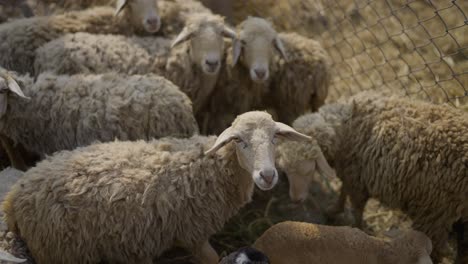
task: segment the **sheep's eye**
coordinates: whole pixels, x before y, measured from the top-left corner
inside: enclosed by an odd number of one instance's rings
[[[236,138],[233,140],[237,143],[235,144],[240,144],[243,149],[247,148],[248,146],[248,144],[241,139],[240,138]]]
[[[276,136],[274,137],[273,138],[271,141],[272,144],[275,145],[276,145],[278,140]]]

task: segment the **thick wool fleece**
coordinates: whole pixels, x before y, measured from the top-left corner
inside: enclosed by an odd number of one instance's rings
[[[427,259],[432,249],[431,242],[429,238],[420,232],[412,230],[405,231],[398,237],[390,241],[370,236],[361,230],[349,227],[337,227],[298,222],[287,221],[275,225],[268,229],[254,244],[255,248],[265,253],[270,259],[271,263],[289,263],[293,264],[310,263],[333,264],[404,264],[427,263],[417,261],[421,259]]]
[[[214,157],[202,155],[215,141],[215,137],[195,136],[189,139],[176,139],[166,138],[158,141],[116,142],[93,145],[71,151],[58,152],[28,171],[7,197],[4,206],[8,226],[24,239],[38,264],[73,263],[98,263],[102,261],[116,263],[151,263],[153,259],[176,243],[187,248],[195,248],[223,227],[225,222],[250,200],[254,184],[250,175],[238,165],[234,146],[228,145]]]
[[[190,99],[173,84],[165,79],[155,75],[142,76],[138,75],[128,76],[111,73],[103,75],[89,75],[59,76],[47,73],[40,75],[35,84],[30,77],[16,78],[26,95],[32,98],[29,102],[10,94],[8,100],[8,111],[0,123],[0,133],[10,137],[16,142],[21,142],[28,150],[43,154],[50,154],[59,150],[70,149],[91,144],[96,141],[106,142],[116,139],[126,140],[149,139],[169,136],[186,137],[198,132],[198,127],[194,118]]]
[[[34,62],[36,49],[48,42],[61,36],[67,33],[83,32],[113,34],[133,34],[135,33],[144,34],[144,30],[142,24],[132,25],[129,16],[129,12],[124,11],[123,15],[116,17],[114,15],[114,8],[110,7],[98,7],[82,11],[76,11],[64,14],[45,17],[35,17],[16,20],[10,23],[0,24],[0,54],[8,54],[8,56],[0,56],[0,66],[22,73],[32,73]]]
[[[34,68],[35,75],[45,72],[51,72],[57,74],[68,74],[89,73],[98,74],[110,72],[116,72],[128,74],[145,74],[149,73],[162,74],[169,54],[171,41],[169,39],[160,37],[129,37],[117,35],[90,34],[88,33],[76,33],[74,34],[69,34],[49,42],[36,50],[36,56]]]
[[[292,126],[297,130],[315,138],[309,149],[316,149],[312,145],[318,143],[330,164],[334,165],[338,176],[343,182],[343,191],[350,196],[353,207],[362,210],[369,197],[375,197],[388,206],[394,208],[399,208],[408,214],[413,220],[414,228],[425,233],[432,239],[434,246],[434,257],[438,257],[448,238],[448,233],[456,221],[468,219],[468,135],[466,131],[468,127],[468,117],[466,113],[448,106],[439,106],[428,103],[376,93],[364,92],[351,98],[348,103],[339,103],[322,107],[318,114],[308,114],[297,119]],[[295,144],[282,144],[280,153],[296,153]]]

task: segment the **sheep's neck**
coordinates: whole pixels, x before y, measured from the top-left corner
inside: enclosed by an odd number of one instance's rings
[[[227,175],[236,187],[228,193],[233,196],[230,200],[235,202],[235,206],[242,206],[251,201],[254,187],[254,183],[249,173],[244,169],[240,165],[238,161],[235,146],[229,144],[219,151],[222,157],[222,159],[226,161],[225,165],[228,172],[229,170],[234,175]]]

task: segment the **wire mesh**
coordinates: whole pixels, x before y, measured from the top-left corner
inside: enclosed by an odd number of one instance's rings
[[[332,101],[342,96],[350,96],[360,91],[372,89],[379,90],[390,90],[409,97],[422,99],[438,104],[447,103],[453,106],[468,110],[468,1],[464,0],[445,1],[441,0],[284,0],[278,1],[266,0],[234,1],[234,23],[239,22],[248,14],[270,18],[278,30],[295,31],[313,38],[320,40],[331,56],[333,77],[328,101]]]

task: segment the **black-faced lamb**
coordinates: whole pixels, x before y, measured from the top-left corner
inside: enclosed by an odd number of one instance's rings
[[[129,76],[113,73],[101,75],[77,75],[69,76],[63,75],[41,74],[35,83],[29,76],[19,76],[1,69],[0,74],[0,134],[10,138],[16,143],[22,143],[26,149],[42,155],[65,149],[73,149],[79,146],[88,145],[96,141],[107,142],[115,139],[128,140],[144,139],[148,140],[165,136],[188,137],[198,132],[198,127],[192,111],[191,100],[172,83],[161,77],[154,75],[133,75]]]
[[[310,138],[294,131],[291,127],[274,121],[267,112],[249,112],[239,116],[219,137],[194,136],[188,139],[165,138],[148,142],[142,141],[120,141],[92,145],[71,151],[58,152],[27,171],[7,196],[3,206],[9,228],[24,239],[37,263],[69,263],[79,261],[85,263],[111,262],[116,263],[152,263],[152,259],[175,245],[189,249],[202,263],[211,264],[218,263],[218,256],[208,242],[209,237],[221,229],[226,221],[251,199],[255,185],[264,191],[274,187],[278,179],[275,163],[275,139],[306,141]]]
[[[270,264],[270,262],[267,256],[258,250],[255,249],[251,247],[243,247],[245,248],[241,248],[225,257],[218,263],[221,264]]]
[[[207,122],[200,128],[204,133],[211,132],[218,132],[226,127],[237,114],[254,109],[267,109],[282,122],[291,123],[296,117],[309,111],[314,111],[323,104],[327,96],[330,77],[330,65],[328,55],[318,42],[301,36],[295,33],[278,34],[270,23],[264,19],[254,17],[250,17],[238,26],[238,38],[228,52],[226,66],[221,72],[213,97],[212,103],[205,109]],[[278,53],[280,57],[274,55]]]
[[[290,195],[293,200],[304,200],[308,193],[308,186],[316,169],[331,177],[335,173],[328,164],[335,168],[337,175],[343,182],[340,198],[335,208],[331,208],[330,213],[342,212],[347,195],[353,207],[357,226],[361,226],[363,211],[367,201],[371,197],[377,198],[384,204],[392,208],[399,208],[412,218],[414,228],[427,234],[434,243],[433,259],[439,260],[453,225],[459,223],[462,227],[459,233],[458,258],[466,260],[468,253],[467,241],[468,219],[468,137],[466,131],[468,127],[468,115],[462,111],[446,106],[440,106],[381,93],[363,92],[344,102],[323,106],[318,113],[304,115],[293,122],[293,127],[300,132],[311,136],[313,140],[304,144],[282,144],[278,147],[279,155],[278,163],[287,173],[290,183]]]
[[[430,257],[432,246],[431,240],[423,233],[413,230],[401,231],[397,237],[389,241],[370,236],[358,229],[349,227],[337,227],[306,223],[286,221],[272,226],[254,243],[253,247],[261,251],[268,256],[272,264],[302,264],[309,263],[334,264],[432,264]]]

